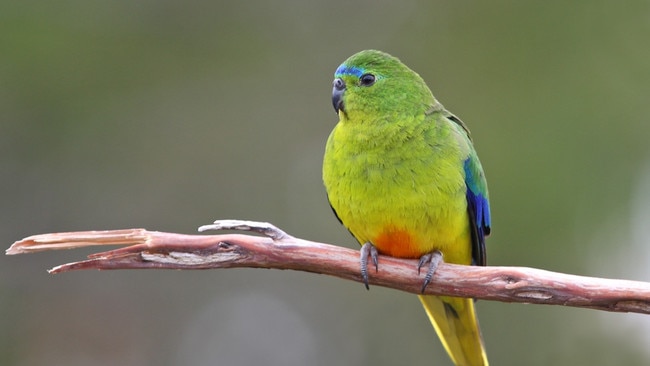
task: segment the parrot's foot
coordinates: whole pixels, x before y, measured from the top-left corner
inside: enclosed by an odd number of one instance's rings
[[[360,250],[360,259],[361,275],[366,288],[369,290],[368,267],[368,258],[370,257],[375,267],[376,272],[378,269],[378,252],[375,246],[369,242],[364,243]]]
[[[425,277],[421,290],[423,294],[427,286],[431,281],[433,276],[439,265],[442,260],[443,255],[440,251],[436,250],[426,254],[421,257],[418,264],[418,274],[420,274],[420,270],[424,265],[428,263],[429,267]]]

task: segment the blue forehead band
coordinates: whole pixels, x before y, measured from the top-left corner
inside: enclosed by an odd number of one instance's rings
[[[355,76],[359,78],[365,73],[365,69],[354,66],[348,66],[344,64],[340,65],[342,66],[339,66],[335,73],[335,77],[339,77],[345,75],[351,75]]]

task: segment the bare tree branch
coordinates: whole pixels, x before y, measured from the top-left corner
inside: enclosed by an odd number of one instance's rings
[[[73,232],[35,235],[16,242],[6,251],[8,255],[60,249],[69,249],[99,245],[120,245],[125,247],[90,255],[87,260],[60,265],[51,269],[50,274],[76,270],[97,269],[204,269],[245,267],[256,268],[288,269],[329,275],[361,283],[358,251],[342,247],[295,238],[270,224],[237,220],[220,220],[211,225],[202,226],[199,230],[234,230],[254,232],[265,236],[234,234],[212,235],[188,235],[150,231],[143,229]],[[478,267],[441,263],[431,283],[426,289],[425,294],[458,296],[497,301],[571,306],[618,312],[632,312],[650,314],[650,283],[579,276],[521,267]],[[417,261],[380,256],[379,271],[370,271],[370,284],[419,294],[424,275],[417,275]]]

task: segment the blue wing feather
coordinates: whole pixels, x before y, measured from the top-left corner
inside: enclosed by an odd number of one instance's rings
[[[468,213],[472,234],[472,254],[473,264],[482,266],[486,265],[485,237],[490,234],[490,213],[486,181],[480,163],[475,155],[471,155],[464,161],[465,183],[467,188],[466,193],[466,197],[468,205]]]

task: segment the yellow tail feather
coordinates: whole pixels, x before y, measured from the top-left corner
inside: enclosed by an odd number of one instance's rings
[[[448,354],[456,366],[487,366],[488,362],[476,316],[473,299],[439,296],[419,296],[427,314]]]

